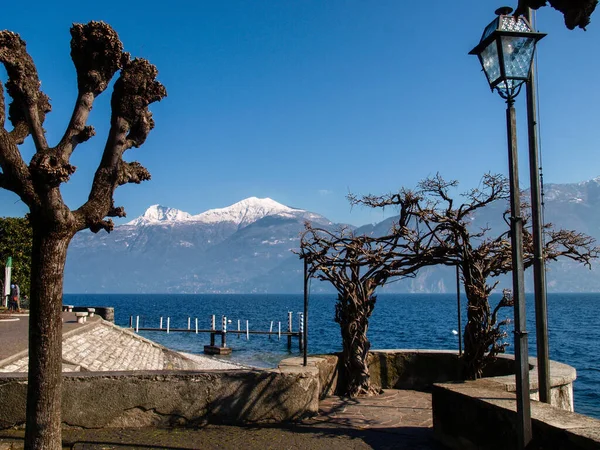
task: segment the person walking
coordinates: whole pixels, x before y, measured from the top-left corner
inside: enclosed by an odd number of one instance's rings
[[[19,287],[16,283],[11,285],[11,290],[10,294],[11,306],[9,309],[17,310],[17,312],[21,313],[20,302],[20,289]]]

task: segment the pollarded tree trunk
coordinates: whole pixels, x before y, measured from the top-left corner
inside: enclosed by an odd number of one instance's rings
[[[49,97],[40,90],[41,83],[34,63],[19,35],[6,30],[0,31],[0,60],[8,77],[6,89],[13,101],[8,108],[4,100],[4,86],[0,81],[0,187],[15,192],[30,209],[33,233],[30,333],[29,339],[30,355],[27,412],[26,449],[61,449],[61,349],[62,339],[61,314],[63,273],[68,245],[75,232],[87,229],[95,232],[114,229],[111,217],[126,217],[124,207],[114,205],[114,190],[121,185],[150,180],[149,171],[136,161],[128,162],[123,159],[124,152],[143,145],[155,124],[148,106],[166,96],[166,89],[156,79],[158,70],[145,59],[133,58],[126,52],[116,32],[105,23],[92,21],[87,24],[74,24],[71,30],[71,55],[77,74],[78,93],[71,118],[61,140],[54,146],[49,145],[44,128],[45,117],[51,110]],[[77,209],[71,210],[63,201],[60,191],[61,184],[67,182],[76,169],[69,161],[77,146],[95,136],[94,127],[86,124],[95,98],[107,89],[118,70],[120,74],[112,87],[110,127],[100,162],[95,174],[87,201]],[[30,135],[36,150],[29,164],[25,163],[18,146],[24,143]],[[7,118],[12,125],[12,130],[7,129]]]
[[[33,222],[33,239],[29,329],[29,361],[27,407],[27,418],[25,444],[27,449],[61,450],[62,446],[61,441],[62,352],[62,302],[64,269],[68,246],[73,234],[66,232],[47,232],[39,224]]]
[[[339,393],[352,397],[373,395],[378,393],[377,389],[371,386],[367,360],[370,347],[370,343],[367,337],[368,323],[377,298],[371,293],[353,292],[343,295],[339,293],[336,308],[336,322],[340,324],[343,346],[342,359],[343,373],[341,379],[343,383]]]

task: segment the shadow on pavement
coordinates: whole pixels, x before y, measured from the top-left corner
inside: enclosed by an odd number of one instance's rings
[[[163,429],[148,428],[142,429],[63,430],[63,448],[76,450],[173,449],[245,449],[271,449],[275,450],[294,449],[303,449],[310,450],[325,449],[332,450],[340,448],[351,450],[388,449],[441,450],[445,448],[434,442],[432,429],[418,427],[363,429],[347,428],[338,426],[297,424],[288,426],[244,426],[210,425],[193,429],[185,428]],[[22,449],[23,430],[5,430],[0,432],[0,449]],[[5,446],[11,442],[15,443],[15,447]]]

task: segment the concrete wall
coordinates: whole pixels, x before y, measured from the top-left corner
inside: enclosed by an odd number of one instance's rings
[[[499,388],[499,384],[493,380],[481,380],[467,382],[435,385],[432,392],[434,435],[437,440],[452,449],[469,450],[501,450],[517,448],[517,432],[516,427],[517,419],[515,394]],[[528,448],[536,449],[579,450],[600,449],[600,421],[592,418],[546,404],[534,401],[531,406],[533,442]]]
[[[218,423],[261,423],[289,421],[316,414],[318,410],[318,394],[319,390],[318,371],[315,367],[285,367],[281,369],[191,372],[187,371],[128,372],[63,374],[63,425],[88,428],[190,425],[207,422]],[[19,427],[25,424],[26,387],[26,376],[3,374],[0,378],[0,428]]]
[[[376,350],[369,353],[368,364],[372,384],[383,389],[401,389],[430,390],[434,384],[462,380],[463,368],[462,360],[455,351],[433,350]],[[552,405],[573,412],[573,382],[576,378],[576,370],[570,366],[552,360],[550,364]],[[484,375],[485,379],[493,381],[498,389],[510,392],[516,392],[515,379],[511,374],[514,370],[514,357],[510,355],[500,355],[494,364],[487,367]],[[333,394],[337,387],[337,376],[340,371],[337,355],[323,355],[318,358],[328,358],[319,363],[321,386],[326,386],[327,390],[322,390],[321,395]],[[532,399],[538,400],[537,366],[535,358],[530,358],[530,390]],[[288,361],[293,361],[301,358],[292,358]]]

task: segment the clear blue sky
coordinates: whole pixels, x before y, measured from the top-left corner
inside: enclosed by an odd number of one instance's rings
[[[53,109],[45,124],[51,144],[57,143],[68,121],[76,94],[75,74],[69,54],[69,28],[72,22],[105,21],[115,28],[129,53],[148,59],[159,68],[159,78],[169,91],[167,98],[151,107],[157,124],[144,146],[126,152],[126,160],[138,160],[152,172],[152,181],[118,188],[115,203],[126,207],[130,221],[156,202],[195,214],[211,208],[223,207],[250,196],[269,197],[287,205],[318,212],[334,221],[361,224],[381,220],[382,214],[349,207],[345,197],[348,192],[377,194],[413,186],[422,178],[440,171],[447,179],[460,179],[463,190],[476,186],[485,171],[507,173],[505,105],[497,94],[491,94],[476,58],[467,54],[478,42],[482,32],[502,2],[488,0],[412,2],[393,0],[311,0],[150,2],[108,0],[104,2],[27,2],[27,9],[18,2],[4,2],[0,19],[0,28],[20,33],[37,65],[44,91],[51,97]],[[566,30],[560,13],[545,7],[537,13],[537,28],[550,34],[539,45],[539,98],[545,182],[578,182],[600,175],[600,99],[599,76],[600,12],[595,12],[587,32]],[[72,209],[84,202],[106,137],[111,89],[97,99],[89,123],[96,127],[97,137],[78,147],[71,161],[79,168],[62,193]],[[522,186],[528,185],[524,93],[518,100]],[[16,196],[3,190],[0,194],[0,216],[22,216],[27,210]],[[27,162],[31,156],[31,147],[22,147]],[[514,7],[516,0],[504,2]]]

